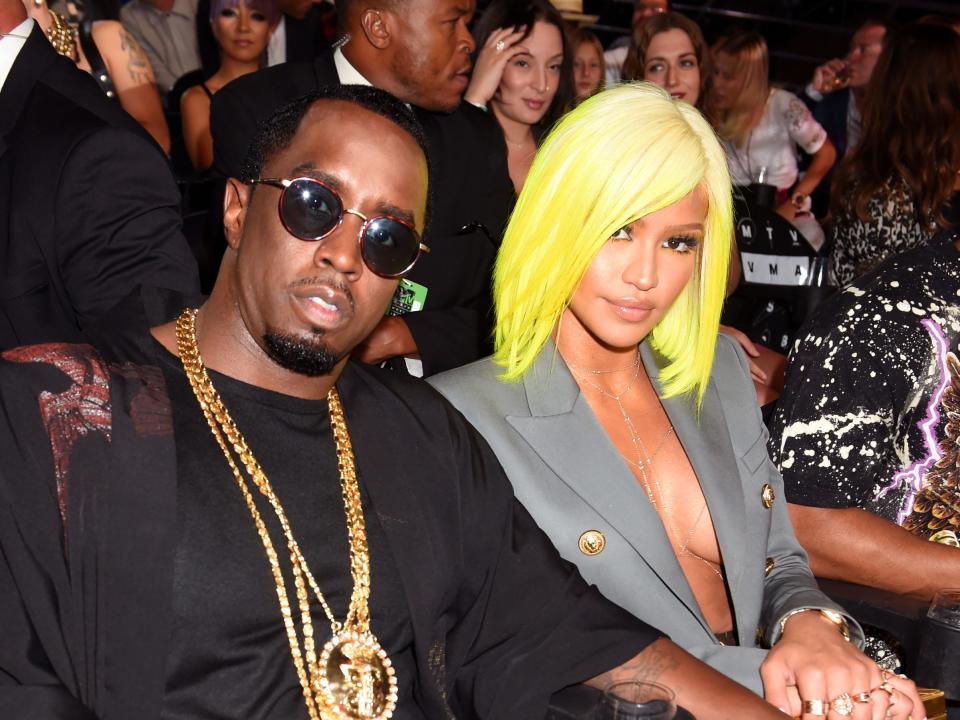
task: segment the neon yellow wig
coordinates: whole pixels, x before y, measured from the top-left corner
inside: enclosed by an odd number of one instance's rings
[[[539,150],[528,175],[505,234],[494,270],[494,295],[496,314],[495,361],[504,368],[503,380],[518,380],[527,372],[551,336],[584,275],[602,246],[619,228],[675,203],[701,187],[709,201],[703,241],[697,249],[696,267],[690,282],[651,333],[651,345],[669,361],[660,374],[664,398],[691,393],[699,406],[710,375],[726,283],[733,228],[731,187],[725,155],[709,124],[692,106],[673,100],[665,91],[647,82],[616,86],[583,102],[557,125]]]

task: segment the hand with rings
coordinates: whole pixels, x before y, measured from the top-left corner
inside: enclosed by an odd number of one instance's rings
[[[869,692],[878,711],[875,715],[876,718],[905,718],[915,720],[926,720],[924,707],[913,682],[904,675],[896,675],[885,670],[881,670],[881,682]]]
[[[836,626],[816,611],[798,613],[788,619],[781,639],[769,653],[760,669],[765,699],[791,716],[809,720],[838,720],[850,718],[854,720],[905,720],[912,715],[914,720],[921,720],[924,714],[923,707],[913,683],[908,679],[894,675],[884,676],[878,666],[843,638]]]
[[[509,60],[526,49],[520,44],[526,33],[526,26],[517,27],[499,28],[491,33],[478,54],[470,82],[464,97],[467,102],[479,106],[484,107],[495,94],[499,86],[504,69]]]

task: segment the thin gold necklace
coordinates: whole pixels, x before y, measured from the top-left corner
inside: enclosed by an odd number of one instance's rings
[[[182,365],[207,422],[231,469],[257,529],[269,562],[296,672],[302,688],[305,704],[311,720],[389,720],[397,704],[397,680],[391,661],[371,631],[368,604],[370,589],[370,565],[361,500],[351,444],[337,390],[331,387],[327,397],[331,426],[335,441],[349,538],[351,575],[353,586],[347,618],[341,623],[336,620],[310,570],[295,538],[284,510],[270,483],[215,389],[200,356],[196,334],[196,309],[185,309],[176,322],[177,345]],[[268,500],[283,531],[290,557],[303,638],[302,649],[278,556],[266,526],[256,506],[249,486],[238,466],[237,459],[261,494]],[[330,621],[331,637],[317,658],[307,582]]]
[[[612,393],[582,374],[584,370],[568,362],[568,366],[584,383],[604,396],[611,399],[615,402],[629,433],[636,458],[631,458],[621,452],[621,455],[626,462],[639,470],[644,487],[649,500],[656,509],[658,505],[647,472],[647,467],[652,471],[652,462],[665,444],[666,440],[674,431],[673,425],[668,423],[668,428],[661,437],[653,453],[648,452],[647,448],[633,422],[623,403],[623,399],[634,386],[639,376],[641,363],[638,352],[634,366],[634,375],[626,385],[618,392]],[[596,373],[596,371],[587,370],[585,372]]]
[[[653,462],[675,430],[669,420],[667,430],[663,433],[653,452],[649,452],[628,412],[623,404],[622,400],[633,387],[639,376],[640,358],[638,352],[633,379],[618,393],[611,393],[582,374],[584,370],[566,361],[567,366],[584,382],[599,393],[615,401],[630,435],[632,444],[636,453],[636,459],[632,459],[623,453],[620,454],[626,462],[638,470],[647,496],[650,503],[669,527],[678,544],[677,556],[687,556],[703,562],[715,574],[722,579],[722,574],[708,559],[689,549],[689,544],[706,510],[705,502],[696,519],[689,529],[684,540],[680,543],[680,534],[673,520],[672,509],[665,501],[663,489],[654,470]],[[596,375],[623,371],[624,368],[612,371],[585,370]]]

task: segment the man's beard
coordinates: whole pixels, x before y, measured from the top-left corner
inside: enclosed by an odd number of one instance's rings
[[[343,356],[338,356],[323,342],[321,332],[308,337],[291,335],[268,330],[263,336],[263,347],[271,359],[283,368],[308,377],[314,377],[331,374]]]

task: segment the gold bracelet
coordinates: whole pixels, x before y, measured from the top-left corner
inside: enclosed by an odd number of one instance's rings
[[[842,614],[834,610],[804,607],[792,610],[788,613],[780,620],[779,627],[779,637],[782,637],[788,620],[795,615],[804,612],[813,611],[817,612],[836,627],[846,642],[850,642],[850,634],[848,622]]]

